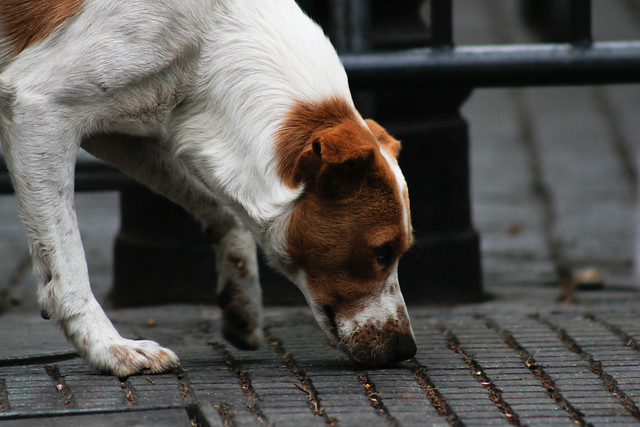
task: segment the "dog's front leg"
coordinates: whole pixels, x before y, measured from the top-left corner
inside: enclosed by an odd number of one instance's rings
[[[263,338],[262,321],[262,295],[258,277],[258,267],[255,242],[251,233],[232,213],[223,208],[218,210],[216,219],[209,223],[205,230],[208,238],[212,244],[216,254],[218,278],[217,283],[217,303],[223,311],[223,320],[222,331],[224,338],[238,348],[249,350],[257,350]]]
[[[223,311],[222,332],[226,339],[239,349],[257,349],[263,338],[263,322],[262,295],[259,282],[256,246],[253,236],[243,223],[231,210],[220,203],[216,198],[171,150],[167,143],[149,138],[136,138],[123,135],[95,136],[82,142],[82,147],[95,156],[117,167],[140,182],[178,204],[197,218],[203,225],[207,238],[215,251],[218,275],[217,300]]]
[[[43,317],[52,318],[58,321],[67,337],[93,368],[122,377],[139,372],[159,373],[178,366],[179,362],[175,354],[151,341],[135,341],[122,338],[118,333],[92,294],[74,206],[74,167],[79,138],[76,130],[53,116],[51,110],[35,105],[27,105],[18,98],[11,117],[5,117],[0,128],[3,149],[12,178],[22,217],[26,228],[36,276],[39,283],[39,296]]]

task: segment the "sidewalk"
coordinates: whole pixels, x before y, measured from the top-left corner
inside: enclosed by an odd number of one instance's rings
[[[125,381],[95,373],[80,360],[53,324],[41,320],[37,315],[5,314],[0,324],[3,345],[0,349],[0,421],[12,425],[190,425],[193,421],[200,425],[326,425],[471,425],[630,425],[640,421],[640,413],[634,402],[640,401],[640,347],[635,337],[640,336],[639,295],[626,291],[578,292],[581,304],[555,304],[559,291],[551,287],[523,287],[508,286],[491,288],[497,295],[492,302],[456,307],[412,308],[411,314],[420,352],[414,359],[390,368],[359,371],[348,365],[323,337],[306,308],[269,308],[266,322],[267,342],[257,353],[234,350],[221,338],[219,311],[211,307],[173,306],[110,312],[116,326],[125,336],[153,339],[173,348],[181,358],[184,370],[171,374],[128,377]]]
[[[238,351],[225,342],[220,333],[220,311],[212,306],[171,306],[109,312],[122,335],[156,340],[178,352],[184,369],[167,375],[137,376],[123,380],[95,373],[78,357],[54,324],[40,320],[23,232],[11,197],[0,197],[0,423],[4,425],[213,425],[405,425],[636,425],[640,420],[640,294],[632,267],[636,230],[636,154],[640,143],[640,85],[614,87],[476,90],[462,111],[470,124],[472,154],[474,222],[481,233],[486,291],[494,297],[488,302],[455,306],[412,307],[410,311],[419,352],[411,361],[386,369],[358,370],[348,365],[317,329],[306,307],[267,308],[267,341],[258,352]],[[106,302],[111,281],[112,245],[118,226],[117,194],[79,194],[76,203],[94,290],[101,302]],[[455,7],[456,44],[511,43],[533,41],[532,36],[516,25],[516,1],[456,0]],[[594,35],[598,40],[640,39],[640,16],[633,0],[594,1]],[[603,287],[589,292],[575,286],[574,275],[589,267],[603,276]]]

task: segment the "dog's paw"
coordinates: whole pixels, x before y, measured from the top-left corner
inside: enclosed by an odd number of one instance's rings
[[[243,350],[257,350],[260,346],[264,338],[264,334],[262,328],[261,312],[253,312],[246,310],[244,305],[241,310],[232,305],[228,305],[223,308],[222,334],[227,341],[237,348]]]
[[[143,340],[131,340],[122,338],[112,342],[98,351],[89,352],[86,357],[91,365],[101,372],[114,375],[118,377],[125,377],[136,374],[155,374],[169,371],[180,366],[179,359],[173,351],[162,347],[153,341]]]
[[[225,322],[222,329],[222,333],[225,339],[236,348],[243,350],[258,350],[264,338],[264,334],[262,328],[249,329],[235,328],[230,324]]]

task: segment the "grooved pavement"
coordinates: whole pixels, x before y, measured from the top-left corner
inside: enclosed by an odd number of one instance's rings
[[[366,370],[350,364],[325,339],[306,308],[268,308],[266,324],[267,340],[257,352],[238,351],[226,343],[220,334],[220,313],[208,307],[176,306],[111,311],[113,322],[126,336],[158,340],[178,352],[184,368],[170,374],[134,376],[124,379],[101,375],[89,369],[66,342],[55,326],[34,316],[20,313],[3,315],[0,330],[4,345],[0,349],[0,421],[9,425],[66,425],[123,423],[133,419],[144,425],[332,425],[376,425],[409,426],[434,425],[627,425],[640,422],[640,367],[638,294],[625,290],[577,293],[582,303],[569,305],[554,302],[561,292],[549,286],[526,289],[515,299],[501,286],[493,288],[496,298],[490,302],[453,307],[411,308],[411,314],[419,350],[414,359],[390,367]]]

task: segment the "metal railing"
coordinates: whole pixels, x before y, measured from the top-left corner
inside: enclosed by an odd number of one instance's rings
[[[403,88],[456,86],[489,87],[551,85],[578,85],[640,82],[640,41],[612,42],[594,42],[592,38],[591,0],[570,0],[570,43],[544,43],[511,45],[455,46],[453,41],[452,0],[430,0],[430,18],[431,42],[429,47],[389,52],[347,53],[341,54],[341,58],[350,78],[353,89]],[[361,15],[354,15],[354,18],[367,19]]]

